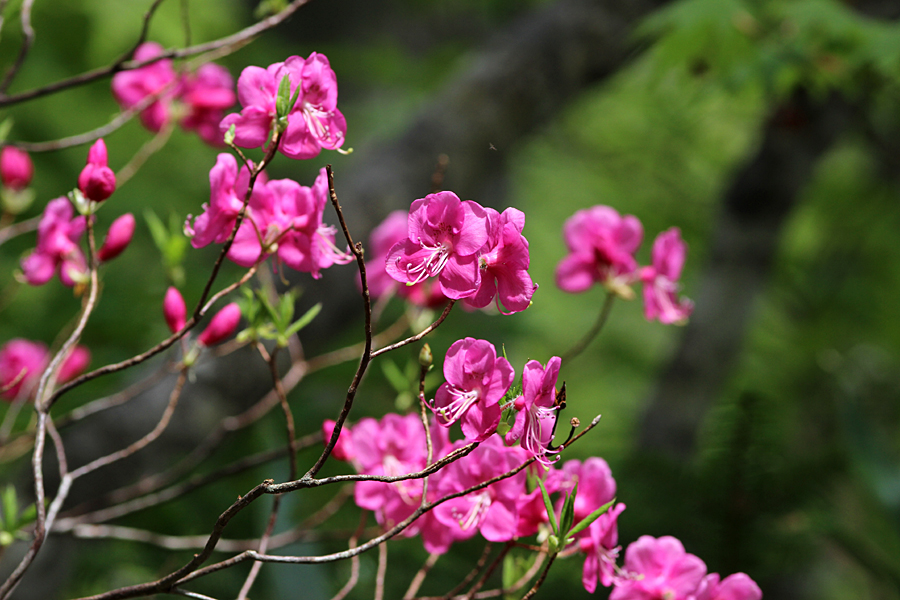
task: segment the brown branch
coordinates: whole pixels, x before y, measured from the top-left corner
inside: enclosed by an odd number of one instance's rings
[[[522,600],[531,600],[537,592],[544,582],[548,573],[550,568],[558,555],[555,553],[550,555],[548,560],[539,578],[528,592],[523,596]]]
[[[0,95],[3,95],[11,84],[25,60],[34,40],[35,34],[31,24],[31,13],[34,0],[23,0],[21,8],[21,23],[23,35],[23,41],[18,55],[14,63],[7,72],[0,86]]]
[[[481,555],[472,570],[464,577],[462,581],[449,591],[441,598],[445,599],[456,595],[473,581],[486,563],[492,549],[492,543],[486,543]]]
[[[426,561],[420,569],[416,573],[409,587],[401,600],[412,600],[420,588],[425,579],[425,578],[441,556],[439,553],[430,553]]]
[[[0,245],[1,245],[10,239],[19,235],[24,234],[37,229],[43,215],[39,215],[32,218],[0,229]]]
[[[388,556],[386,543],[381,543],[378,548],[379,551],[378,562],[375,581],[375,589],[374,600],[383,600],[384,594],[384,587]]]
[[[436,321],[434,322],[419,333],[415,335],[390,345],[371,352],[371,357],[374,358],[380,355],[394,350],[409,344],[420,340],[435,329],[442,324],[449,314],[456,301],[451,299],[450,301]]]

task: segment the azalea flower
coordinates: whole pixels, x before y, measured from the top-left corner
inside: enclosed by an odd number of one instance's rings
[[[22,260],[21,265],[25,279],[31,285],[42,285],[50,280],[58,270],[63,285],[71,287],[81,280],[87,269],[86,259],[77,242],[86,228],[85,217],[74,217],[74,210],[68,199],[61,197],[49,202],[38,225],[37,246],[31,254]]]
[[[508,444],[521,440],[521,447],[546,465],[551,463],[547,456],[559,450],[551,452],[547,448],[552,440],[552,434],[558,408],[555,404],[556,392],[555,387],[561,363],[560,357],[553,357],[548,361],[546,369],[535,359],[526,363],[523,372],[523,393],[514,400],[513,408],[517,411],[514,424],[505,437]]]
[[[644,535],[626,548],[624,571],[629,575],[616,582],[609,600],[690,600],[697,590],[706,574],[706,565],[700,558],[686,552],[680,541],[670,535],[657,538]]]
[[[678,299],[677,294],[679,288],[678,283],[685,260],[687,248],[682,239],[678,228],[672,228],[658,235],[652,247],[652,266],[643,267],[640,272],[640,278],[644,286],[645,316],[648,320],[659,319],[664,325],[685,321],[690,315],[693,309],[693,303],[686,299]]]

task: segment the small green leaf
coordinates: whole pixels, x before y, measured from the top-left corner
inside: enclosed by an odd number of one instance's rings
[[[229,146],[233,146],[236,133],[236,126],[232,123],[229,128],[224,135],[224,141],[225,145]]]
[[[410,381],[397,366],[392,360],[386,359],[382,362],[382,370],[388,382],[394,389],[397,393],[409,392],[410,388]]]
[[[598,518],[607,512],[611,506],[616,502],[615,498],[599,508],[586,517],[580,522],[570,529],[566,537],[570,537],[579,533],[588,527]]]
[[[574,501],[577,494],[577,483],[572,492],[566,495],[561,512],[559,525],[560,537],[566,541],[568,532],[574,521]]]
[[[278,325],[280,330],[286,330],[293,317],[296,297],[290,292],[283,294],[280,299],[279,310],[279,320]]]
[[[273,323],[278,323],[278,315],[273,307],[270,302],[266,294],[262,290],[258,289],[255,291],[256,295],[267,314]]]
[[[553,533],[559,536],[559,528],[550,498],[543,481],[539,479],[537,482],[541,490],[542,497],[545,505]]]
[[[318,303],[312,307],[299,319],[290,326],[285,333],[289,337],[293,335],[308,325],[319,313],[322,307],[322,303]]]
[[[11,129],[13,124],[13,119],[10,117],[8,117],[0,123],[0,142],[5,141]]]
[[[290,88],[290,78],[286,73],[280,82],[276,98],[276,116],[279,120],[287,117],[290,109],[290,99],[291,95]]]
[[[18,506],[15,488],[13,485],[7,485],[2,494],[2,500],[4,519],[6,525],[5,529],[11,532],[17,530],[18,516]]]

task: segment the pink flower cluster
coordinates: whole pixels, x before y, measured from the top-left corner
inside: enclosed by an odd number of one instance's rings
[[[511,207],[501,214],[490,208],[486,208],[473,201],[461,201],[453,192],[440,192],[412,202],[408,217],[406,235],[387,252],[385,272],[396,281],[409,286],[420,284],[430,277],[436,277],[440,292],[448,298],[465,301],[469,306],[484,308],[496,298],[509,312],[520,312],[529,306],[536,287],[527,271],[529,264],[528,243],[522,234],[525,214]]]
[[[179,75],[174,70],[171,59],[161,59],[142,67],[117,73],[112,79],[112,93],[123,109],[130,109],[149,100],[150,104],[140,112],[140,120],[149,131],[158,132],[170,122],[174,114],[180,114],[180,124],[187,130],[196,132],[206,142],[215,146],[224,146],[219,124],[225,111],[235,103],[234,82],[226,68],[211,63],[201,66],[195,73]],[[158,43],[146,42],[136,49],[133,60],[141,62],[155,58],[163,54],[164,50]]]
[[[652,252],[652,265],[640,269],[634,257],[643,237],[643,227],[636,217],[629,215],[623,217],[612,207],[600,205],[578,211],[566,221],[563,234],[570,253],[557,265],[556,282],[562,290],[573,293],[585,291],[597,282],[605,286],[611,291],[630,298],[630,285],[639,280],[643,283],[646,318],[668,324],[686,321],[693,309],[693,303],[677,296],[678,283],[686,256],[686,247],[677,228],[672,228],[660,234],[654,242]]]
[[[50,362],[50,355],[45,344],[22,339],[12,339],[0,348],[0,398],[11,401],[21,397],[32,397],[40,377]],[[86,347],[78,345],[73,348],[62,364],[57,378],[59,382],[65,382],[75,377],[85,370],[90,361],[90,353]]]
[[[263,173],[256,179],[242,222],[227,256],[231,261],[248,268],[275,253],[280,262],[298,271],[311,273],[315,279],[320,277],[320,271],[334,264],[344,264],[353,259],[349,252],[339,250],[335,244],[335,229],[322,223],[324,208],[328,201],[327,176],[323,168],[311,189],[288,179],[268,181]],[[200,248],[212,243],[225,243],[236,223],[249,187],[250,173],[246,166],[238,170],[234,156],[224,153],[219,155],[216,164],[210,172],[211,201],[203,206],[204,212],[194,219],[189,215],[184,227],[194,248]]]
[[[233,124],[235,128],[234,144],[241,147],[252,148],[263,146],[270,138],[278,116],[276,102],[279,86],[285,77],[289,79],[291,96],[297,95],[297,101],[286,116],[286,126],[281,137],[279,149],[286,157],[297,159],[308,159],[317,156],[322,149],[337,149],[343,145],[346,134],[346,120],[337,107],[337,83],[335,74],[326,56],[313,52],[307,59],[293,55],[283,62],[273,64],[266,68],[251,66],[243,70],[238,81],[238,98],[243,108],[240,113],[227,115],[220,123],[220,138]]]

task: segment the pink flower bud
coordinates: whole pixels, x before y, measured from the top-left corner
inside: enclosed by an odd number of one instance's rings
[[[29,156],[26,152],[18,148],[10,146],[4,146],[0,152],[0,179],[5,186],[14,190],[21,190],[28,187],[31,181],[33,174],[33,165]]]
[[[78,185],[84,196],[91,200],[99,202],[109,197],[116,190],[116,178],[112,170],[108,167],[107,150],[102,138],[96,141],[89,151],[87,163],[79,176]]]
[[[116,257],[124,251],[131,241],[135,228],[135,217],[130,213],[126,213],[118,218],[111,224],[103,244],[99,250],[97,256],[100,262],[106,262]]]
[[[232,334],[238,326],[240,320],[241,314],[239,306],[235,303],[230,303],[218,312],[212,319],[206,329],[202,332],[198,338],[198,343],[205,346],[210,346],[219,343]]]
[[[83,372],[87,367],[90,362],[91,356],[90,352],[85,346],[77,345],[70,353],[61,366],[58,379],[62,383],[71,380]]]
[[[346,424],[342,429],[337,442],[333,448],[331,455],[335,459],[343,461],[350,461],[355,457],[352,434],[349,428]],[[336,422],[332,420],[325,420],[322,425],[323,441],[327,445],[331,438]]]
[[[186,306],[182,296],[178,290],[174,287],[169,287],[165,296],[163,306],[164,317],[171,332],[175,333],[181,330],[185,326],[186,320]]]

